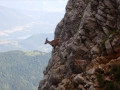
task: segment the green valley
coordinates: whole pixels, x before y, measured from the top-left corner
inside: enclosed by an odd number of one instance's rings
[[[51,54],[50,53],[46,53],[38,51],[25,51],[13,50],[15,51],[4,52],[0,53],[0,86],[1,90],[37,90],[38,85],[41,78],[42,79],[43,77],[43,71],[45,67],[46,67]]]

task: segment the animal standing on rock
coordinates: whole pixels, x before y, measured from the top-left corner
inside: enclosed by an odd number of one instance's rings
[[[61,38],[57,38],[51,41],[50,41],[46,38],[45,44],[49,43],[53,48],[54,46],[54,50],[56,46],[57,46],[60,39]]]

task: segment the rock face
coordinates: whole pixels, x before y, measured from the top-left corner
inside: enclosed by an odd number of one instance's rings
[[[66,7],[66,12],[64,17],[58,24],[55,31],[55,38],[60,38],[59,44],[56,47],[52,52],[52,56],[48,63],[48,66],[45,68],[44,73],[44,79],[40,81],[39,85],[38,90],[103,90],[103,88],[107,89],[108,90],[113,90],[106,86],[106,87],[102,86],[100,82],[99,81],[100,76],[104,76],[102,77],[107,81],[111,82],[112,81],[116,81],[112,79],[114,75],[113,76],[109,75],[105,76],[107,72],[108,69],[111,74],[110,69],[111,71],[110,67],[112,64],[116,65],[120,65],[120,0],[69,0]],[[118,86],[116,90],[120,90]],[[120,76],[119,73],[118,76]]]

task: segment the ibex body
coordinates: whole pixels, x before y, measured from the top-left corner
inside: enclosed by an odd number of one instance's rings
[[[51,46],[55,48],[58,43],[58,42],[60,39],[61,38],[57,38],[51,41],[50,41],[46,38],[45,44],[49,43]]]

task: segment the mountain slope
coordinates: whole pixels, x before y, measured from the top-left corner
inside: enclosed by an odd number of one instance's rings
[[[58,23],[61,17],[62,19],[63,15],[64,14],[57,12],[58,13],[52,12],[36,11],[30,10],[14,9],[8,8],[1,6],[0,7],[0,26],[1,24],[0,31],[0,52],[3,52],[11,50],[34,50],[47,51],[47,52],[51,51],[51,46],[47,45],[44,45],[44,42],[47,36],[49,40],[52,40],[54,35],[53,34],[50,36],[49,35],[51,32],[53,33],[54,28],[55,30],[56,23]],[[49,33],[49,34],[45,34],[45,33]],[[26,39],[25,37],[29,37]],[[32,36],[30,37],[27,36]],[[31,15],[33,16],[30,16]],[[40,33],[42,34],[39,34]]]
[[[18,43],[23,46],[24,49],[31,50],[36,50],[45,51],[45,49],[49,49],[47,50],[50,51],[52,47],[49,45],[44,45],[46,38],[50,39],[48,40],[53,40],[53,33],[39,33],[41,34],[36,34],[31,36],[24,40]]]
[[[39,33],[41,34],[36,34],[31,36],[24,40],[20,42],[20,44],[26,46],[26,47],[30,46],[31,47],[35,47],[42,46],[44,43],[46,38],[50,38],[48,39],[51,40],[53,39],[53,33]]]
[[[54,37],[52,36],[54,36],[53,33],[38,33],[40,34],[35,34],[30,36],[27,38],[25,37],[27,39],[24,39],[24,37],[17,38],[19,39],[11,40],[1,40],[0,43],[0,51],[3,52],[11,50],[38,50],[47,52],[51,51],[52,47],[49,45],[45,45],[44,42],[45,44],[45,39],[48,38],[48,40],[53,40]]]

